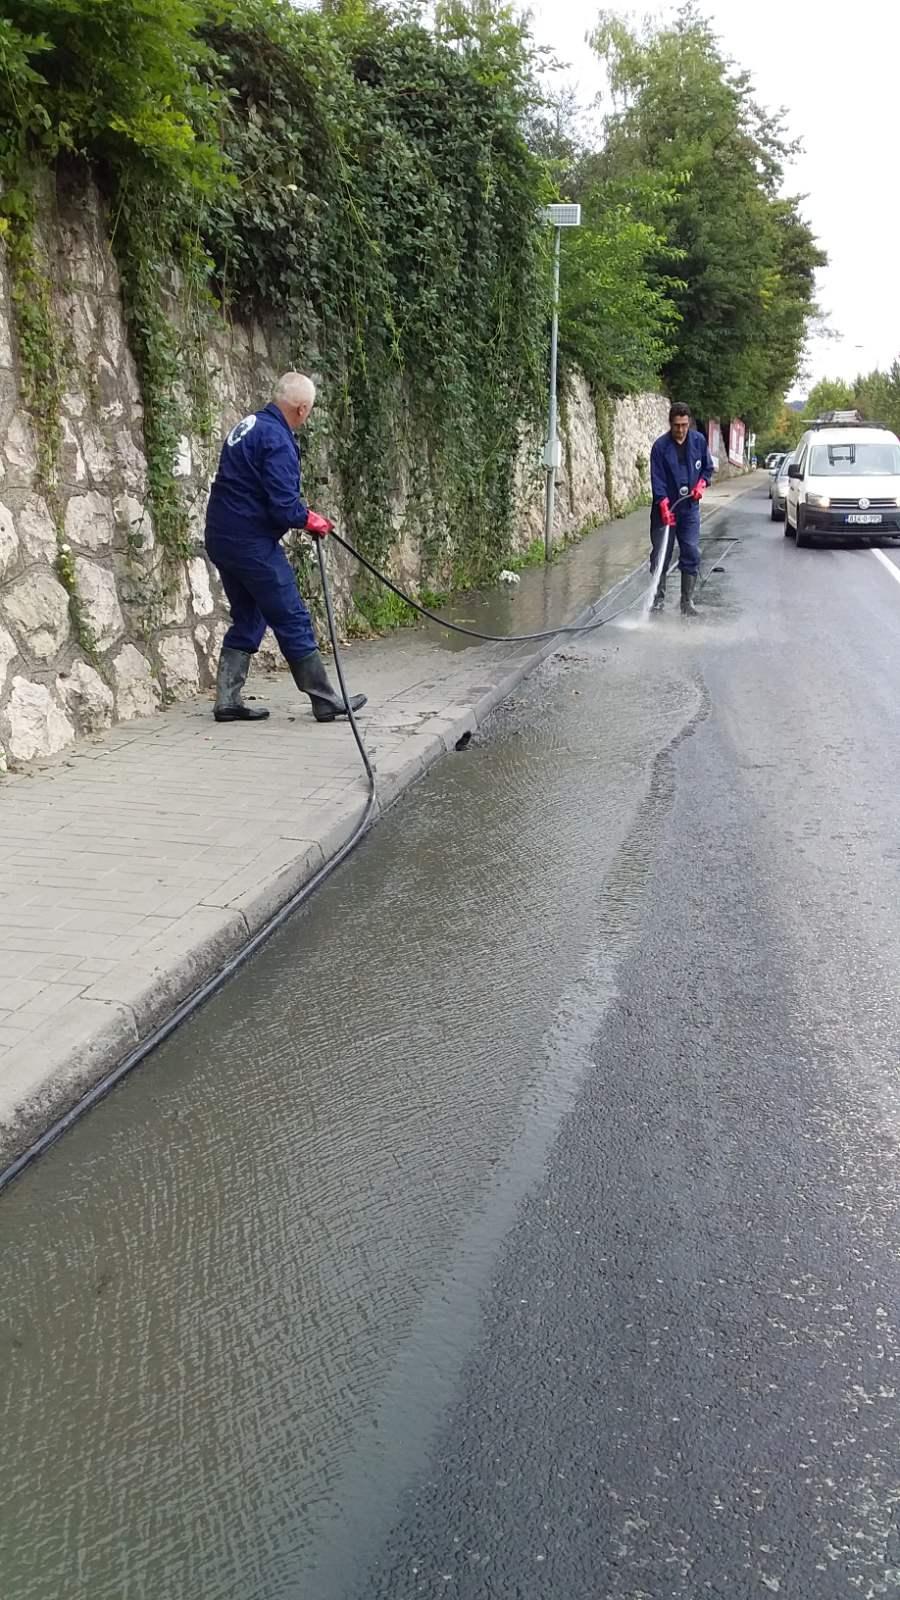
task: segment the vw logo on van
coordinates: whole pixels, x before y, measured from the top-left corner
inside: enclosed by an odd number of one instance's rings
[[[865,510],[869,508],[870,504],[870,500],[866,497],[862,497],[859,501],[859,505],[861,510]]]

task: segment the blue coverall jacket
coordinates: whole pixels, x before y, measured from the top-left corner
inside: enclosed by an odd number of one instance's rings
[[[684,461],[679,458],[679,451],[669,431],[659,437],[652,447],[650,461],[651,488],[653,499],[651,511],[651,533],[652,561],[655,567],[664,532],[659,507],[660,500],[667,498],[676,517],[675,533],[678,540],[681,572],[697,574],[700,567],[700,511],[699,502],[681,497],[683,490],[691,491],[701,478],[710,483],[715,469],[705,437],[697,430],[689,429],[684,444]]]
[[[273,403],[239,422],[224,442],[206,513],[206,549],[220,574],[232,613],[232,625],[225,637],[224,646],[254,653],[259,647],[267,624],[271,628],[287,660],[300,659],[317,648],[311,617],[298,592],[295,575],[280,542],[287,530],[306,525],[308,508],[301,495],[301,465],[299,447],[280,409]]]

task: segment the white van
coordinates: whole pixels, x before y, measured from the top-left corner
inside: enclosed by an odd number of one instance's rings
[[[789,468],[785,533],[795,535],[799,546],[809,545],[817,534],[833,534],[852,538],[881,533],[900,536],[900,440],[890,429],[840,412],[817,421],[803,434]]]

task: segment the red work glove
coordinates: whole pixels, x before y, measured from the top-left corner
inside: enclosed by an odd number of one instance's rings
[[[318,538],[324,538],[334,530],[334,523],[310,509],[307,515],[305,526],[305,531]]]
[[[694,487],[691,492],[691,498],[695,501],[700,501],[708,485],[706,479],[700,478]]]
[[[676,526],[676,519],[675,515],[671,509],[668,498],[664,498],[659,503],[660,514],[663,525],[670,528]]]

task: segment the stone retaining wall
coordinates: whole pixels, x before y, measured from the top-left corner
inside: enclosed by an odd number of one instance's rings
[[[58,752],[73,740],[211,687],[226,614],[219,582],[202,552],[203,511],[214,460],[202,440],[183,439],[177,468],[189,497],[195,555],[174,567],[163,562],[148,512],[141,391],[126,335],[118,274],[108,244],[101,203],[95,194],[67,195],[48,186],[41,209],[42,240],[54,286],[54,312],[67,340],[69,373],[61,411],[62,438],[53,513],[40,480],[36,434],[22,401],[8,274],[0,245],[0,770]],[[594,403],[587,382],[576,376],[567,395],[556,530],[559,539],[607,519],[647,493],[646,465],[652,440],[666,425],[667,402],[660,396],[635,396],[615,404],[610,421],[613,452],[607,471]],[[260,324],[223,323],[209,345],[209,380],[223,435],[243,413],[264,403],[289,355]],[[543,532],[540,445],[527,440],[522,454],[520,549]],[[63,569],[72,574],[90,647],[80,644]],[[396,570],[414,578],[419,555],[407,538],[396,557]],[[337,598],[346,604],[349,572],[337,562]],[[277,660],[273,644],[267,640],[265,655]]]

